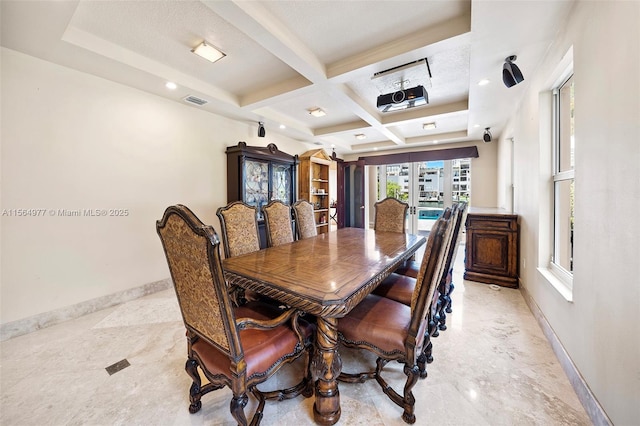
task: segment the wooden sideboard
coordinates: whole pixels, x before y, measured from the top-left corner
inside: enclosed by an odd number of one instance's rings
[[[464,279],[514,288],[518,288],[519,242],[519,236],[518,215],[498,209],[488,209],[470,208],[466,220],[466,246]]]

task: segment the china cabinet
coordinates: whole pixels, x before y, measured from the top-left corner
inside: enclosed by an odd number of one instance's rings
[[[227,202],[240,201],[257,207],[259,214],[259,227],[261,247],[266,247],[266,236],[261,208],[272,200],[279,200],[290,206],[297,200],[295,192],[298,160],[298,156],[288,154],[279,150],[276,145],[272,143],[265,147],[251,146],[241,141],[235,146],[231,146],[226,148],[227,162]]]
[[[314,215],[318,234],[329,232],[330,208],[329,185],[330,167],[332,159],[323,149],[309,150],[300,156],[299,177],[299,198],[308,200],[314,207]]]

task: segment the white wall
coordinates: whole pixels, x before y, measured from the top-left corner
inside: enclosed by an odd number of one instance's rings
[[[515,173],[515,209],[521,216],[521,279],[526,291],[534,300],[593,393],[615,425],[637,424],[640,418],[640,288],[640,222],[637,218],[640,207],[640,29],[640,2],[578,2],[539,69],[524,71],[530,88],[504,135],[514,137]],[[551,226],[548,216],[551,194],[548,177],[550,170],[549,92],[551,76],[563,56],[572,44],[574,53],[576,162],[575,168],[576,186],[573,302],[566,301],[535,268],[547,266]],[[499,156],[501,203],[505,203],[510,159],[507,139],[502,138]]]
[[[170,277],[155,226],[167,205],[179,203],[187,205],[205,222],[220,228],[215,210],[226,203],[226,147],[243,140],[250,145],[265,145],[272,142],[285,152],[298,155],[310,148],[278,136],[257,139],[255,124],[235,122],[212,114],[3,48],[2,53],[2,192],[2,208],[7,214],[1,217],[2,253],[0,323],[10,322],[140,286]],[[127,217],[60,217],[57,209],[127,209]],[[44,209],[44,216],[32,217],[9,216],[12,209]]]

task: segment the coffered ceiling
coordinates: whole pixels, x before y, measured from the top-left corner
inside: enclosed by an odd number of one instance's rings
[[[302,142],[319,144],[342,155],[481,139],[485,127],[490,127],[494,137],[499,136],[510,114],[517,106],[524,89],[572,5],[572,1],[479,1],[475,0],[399,1],[20,1],[2,0],[2,46],[92,74],[182,103],[188,95],[208,101],[203,106],[187,105],[250,123],[264,122],[268,138],[277,143],[278,133]],[[394,112],[380,112],[375,104],[379,95],[423,84],[428,93],[429,104]],[[509,89],[502,82],[502,65],[506,56],[515,54],[526,81]],[[227,55],[213,64],[191,53],[191,49],[204,40]],[[319,107],[327,113],[322,117],[311,116],[308,110]],[[166,89],[166,81],[177,83],[177,90]],[[422,124],[436,122],[436,129],[424,129]],[[491,80],[488,85],[478,86],[481,79]]]

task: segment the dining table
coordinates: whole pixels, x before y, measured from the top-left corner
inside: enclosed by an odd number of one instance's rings
[[[274,299],[285,305],[298,309],[317,318],[315,349],[311,365],[315,382],[314,387],[315,399],[313,408],[314,420],[317,424],[332,425],[339,421],[341,411],[337,379],[342,369],[342,363],[338,350],[338,321],[369,294],[382,281],[416,252],[425,242],[425,237],[412,234],[376,231],[371,229],[353,228],[342,228],[327,233],[239,256],[227,258],[223,262],[225,277],[229,285],[236,285]]]

